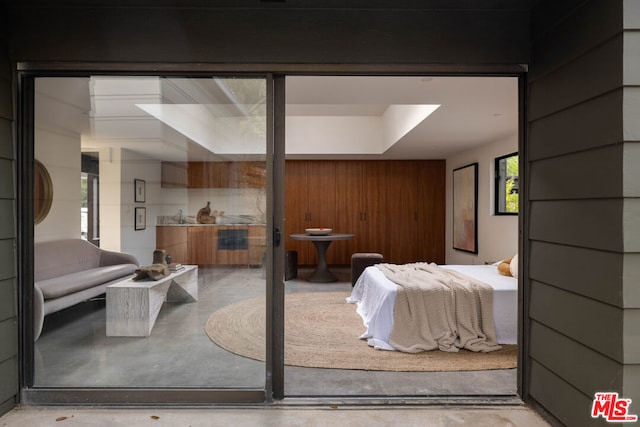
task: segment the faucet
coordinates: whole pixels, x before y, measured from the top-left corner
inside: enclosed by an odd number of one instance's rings
[[[178,214],[173,217],[178,217],[178,223],[180,224],[184,224],[184,218],[182,209],[178,209]]]

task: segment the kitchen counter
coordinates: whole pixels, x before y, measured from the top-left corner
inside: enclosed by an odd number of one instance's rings
[[[256,223],[248,224],[244,223],[232,224],[196,224],[188,223],[182,224],[174,223],[172,224],[157,224],[156,229],[156,246],[166,250],[172,257],[173,261],[184,264],[207,265],[231,265],[260,266],[266,245],[266,224]],[[244,231],[244,244],[239,247],[221,247],[220,243],[230,238],[228,234],[232,230]],[[218,236],[222,233],[226,235],[219,240]]]

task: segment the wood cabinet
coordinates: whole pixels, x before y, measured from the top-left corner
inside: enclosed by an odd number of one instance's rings
[[[188,226],[188,259],[190,264],[207,265],[242,265],[247,266],[249,261],[249,253],[248,246],[241,249],[237,248],[229,249],[221,249],[218,244],[219,233],[223,230],[242,230],[246,232],[248,237],[248,226]]]
[[[306,245],[309,242],[297,241],[288,237],[292,234],[303,233],[307,223],[308,202],[306,193],[307,187],[307,162],[299,161],[287,161],[285,167],[285,240],[285,250],[298,251],[298,264],[304,264],[303,257],[305,262],[309,262],[306,255],[308,249]]]
[[[384,205],[381,210],[384,223],[379,223],[374,226],[380,230],[389,230],[384,234],[387,239],[384,243],[385,256],[390,260],[396,260],[401,263],[420,261],[418,257],[418,249],[420,242],[417,237],[418,221],[417,208],[418,204],[417,197],[418,193],[417,162],[413,161],[391,161],[385,163],[384,178]]]
[[[184,162],[162,162],[161,167],[161,187],[166,188],[187,188],[189,183],[188,170],[189,170],[188,163]]]
[[[253,225],[248,227],[248,262],[249,266],[257,266],[261,265],[263,255],[266,250],[266,227],[259,225]]]
[[[390,234],[399,232],[399,227],[406,227],[408,224],[400,224],[394,221],[392,217],[387,217],[386,212],[389,191],[386,181],[387,177],[386,162],[382,161],[375,161],[363,163],[363,169],[362,188],[364,204],[360,215],[359,215],[361,223],[360,232],[362,237],[357,248],[357,252],[378,252],[384,255],[388,261],[393,259],[388,255],[390,244]]]
[[[336,232],[342,232],[336,229],[336,191],[335,162],[329,161],[295,161],[286,163],[285,176],[285,204],[286,217],[285,226],[285,250],[296,250],[298,254],[298,263],[303,265],[308,264],[314,264],[318,261],[316,251],[311,242],[294,240],[288,237],[292,234],[304,233],[306,228],[332,228]],[[327,262],[333,263],[335,258],[332,244],[327,254]]]
[[[417,237],[419,242],[417,256],[418,260],[425,260],[440,263],[445,263],[445,225],[446,181],[446,166],[444,161],[423,161],[418,169],[418,197],[417,212],[418,218]]]
[[[172,257],[172,262],[187,264],[188,262],[188,244],[187,227],[165,226],[156,226],[156,248],[166,250],[167,254]]]
[[[444,263],[445,162],[440,160],[432,161],[355,161],[347,160],[326,162],[310,161],[287,161],[285,179],[287,250],[299,250],[299,264],[315,264],[315,249],[308,242],[292,241],[287,235],[294,233],[303,233],[306,227],[329,227],[340,233],[351,233],[355,235],[355,240],[335,242],[329,248],[327,259],[328,264],[349,264],[351,255],[356,252],[380,252],[389,262],[402,263],[421,261]],[[314,212],[321,213],[324,221],[318,224],[307,220],[309,211],[312,219]],[[320,187],[325,195],[317,197]],[[327,195],[333,187],[333,195]]]
[[[188,188],[222,188],[224,182],[223,178],[224,172],[219,162],[188,162]]]
[[[216,227],[210,226],[187,226],[188,234],[188,264],[207,265],[216,264],[217,232]]]
[[[225,162],[224,168],[225,172],[226,182],[223,181],[223,188],[264,188],[266,185],[266,163],[258,161],[241,161],[239,162]]]
[[[317,254],[312,242],[291,240],[288,235],[303,233],[306,228],[319,227],[333,228],[334,232],[354,234],[356,239],[332,242],[327,253],[327,263],[337,265],[348,265],[354,252],[380,252],[388,262],[401,263],[420,261],[443,263],[445,255],[445,161],[439,160],[425,160],[371,161],[346,160],[342,161],[287,161],[285,175],[285,249],[298,251],[298,264],[313,265],[317,262]],[[266,245],[265,226],[213,226],[157,227],[158,246],[167,250],[176,262],[206,265],[260,265]],[[218,250],[218,229],[247,228],[249,247],[245,250]],[[201,168],[202,176],[208,176]],[[246,170],[241,175],[247,176]]]
[[[336,231],[344,233],[354,234],[354,239],[341,241],[339,245],[332,245],[335,258],[332,263],[339,264],[349,264],[351,255],[360,250],[365,239],[364,214],[366,212],[363,181],[364,161],[335,161],[336,191]]]
[[[417,164],[413,161],[342,161],[337,164],[336,179],[341,184],[336,187],[338,196],[336,205],[339,228],[355,234],[355,239],[352,244],[341,246],[338,258],[342,263],[349,264],[352,252],[378,252],[394,262],[410,262],[416,260],[416,245],[412,243],[415,239],[416,218]]]
[[[156,248],[165,249],[172,257],[174,262],[185,264],[210,265],[260,265],[266,246],[266,227],[261,225],[233,226],[217,225],[213,226],[203,225],[195,225],[191,226],[156,226]],[[241,248],[225,249],[219,248],[218,241],[221,230],[241,230],[245,246]]]
[[[162,176],[161,187],[166,188],[264,188],[266,181],[266,163],[258,161],[240,161],[236,162],[226,161],[219,162],[162,162]]]

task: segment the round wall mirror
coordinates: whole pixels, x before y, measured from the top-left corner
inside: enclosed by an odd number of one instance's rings
[[[34,160],[34,221],[36,225],[42,222],[49,212],[52,204],[53,196],[53,186],[51,178],[45,166],[37,160]]]

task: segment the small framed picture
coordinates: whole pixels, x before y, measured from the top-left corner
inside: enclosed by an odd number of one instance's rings
[[[134,230],[138,231],[139,230],[144,230],[146,227],[146,208],[142,207],[136,207],[135,210],[135,221]]]
[[[144,203],[146,200],[146,194],[145,181],[140,179],[134,179],[134,201],[137,203]]]

